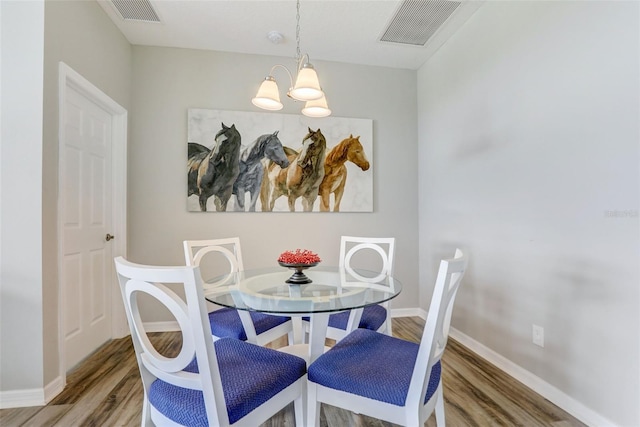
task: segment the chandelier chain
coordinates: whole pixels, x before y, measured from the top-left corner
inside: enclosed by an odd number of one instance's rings
[[[296,55],[295,59],[297,64],[299,62],[301,57],[300,44],[300,0],[297,0],[296,5]]]
[[[272,67],[270,73],[261,84],[256,95],[252,100],[253,105],[263,109],[275,111],[282,109],[283,105],[280,101],[280,96],[276,80],[273,75],[276,68],[282,68],[288,75],[290,85],[286,95],[296,101],[304,101],[305,105],[301,113],[309,117],[327,117],[332,113],[328,107],[324,93],[320,85],[316,71],[309,61],[309,56],[306,52],[303,56],[300,48],[300,0],[296,0],[296,27],[295,31],[296,47],[295,57],[296,65],[295,77],[285,65],[277,64]]]

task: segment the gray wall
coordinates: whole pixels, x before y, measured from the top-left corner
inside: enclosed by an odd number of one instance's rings
[[[45,6],[44,96],[43,157],[43,184],[42,188],[43,218],[42,228],[43,270],[44,328],[44,374],[46,385],[59,374],[58,322],[57,215],[58,173],[58,63],[64,62],[125,108],[129,109],[129,98],[131,74],[131,46],[97,3],[92,1],[46,1]]]
[[[640,426],[639,406],[639,216],[639,4],[635,2],[487,2],[447,44],[418,72],[420,187],[419,207],[421,276],[423,282],[435,273],[437,259],[450,253],[458,243],[469,249],[471,264],[457,300],[453,326],[620,426]],[[532,323],[545,327],[545,348],[532,345]],[[424,306],[431,292],[421,294]]]
[[[274,265],[279,254],[286,249],[305,248],[318,252],[327,265],[337,265],[340,236],[344,234],[370,236],[395,236],[397,240],[396,274],[406,287],[401,295],[391,303],[393,308],[415,307],[418,299],[417,234],[417,193],[416,73],[412,71],[324,62],[315,63],[335,117],[369,118],[373,120],[373,139],[374,213],[203,213],[186,211],[186,157],[187,109],[194,108],[263,112],[250,103],[260,82],[275,63],[289,64],[292,60],[284,58],[193,50],[134,46],[131,121],[131,138],[129,144],[129,193],[128,197],[129,259],[141,263],[183,264],[182,240],[239,236],[242,243],[245,268]],[[299,114],[300,104],[283,98],[284,113]],[[276,78],[283,82],[287,77],[276,72]],[[311,118],[308,126],[315,127]]]
[[[43,385],[42,364],[43,351],[42,284],[42,248],[41,233],[42,211],[42,174],[39,166],[42,161],[42,81],[44,4],[36,2],[20,2],[4,1],[0,3],[1,55],[1,100],[0,195],[0,392],[27,389],[41,389]],[[6,395],[8,400],[15,396]]]

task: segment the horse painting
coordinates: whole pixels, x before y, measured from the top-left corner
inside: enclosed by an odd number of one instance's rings
[[[210,150],[202,145],[194,143],[189,143],[188,152],[188,196],[193,194],[198,195],[201,212],[207,210],[207,201],[211,196],[215,196],[216,211],[226,211],[227,203],[232,194],[233,186],[239,173],[239,159],[241,143],[241,137],[234,125],[228,127],[222,123],[222,129],[216,134],[214,147]]]
[[[348,160],[355,164],[363,171],[367,171],[370,165],[362,146],[359,140],[360,136],[354,137],[351,135],[329,151],[324,162],[324,177],[319,187],[320,203],[320,211],[330,211],[330,197],[333,192],[334,196],[334,212],[339,212],[340,208],[340,204],[344,191],[347,178],[347,169],[345,164]]]
[[[261,190],[262,211],[273,211],[276,199],[283,195],[288,197],[289,210],[294,213],[296,198],[303,197],[302,203],[304,212],[312,211],[314,203],[318,195],[318,189],[324,175],[324,157],[326,149],[326,140],[320,129],[313,131],[308,127],[308,133],[303,139],[300,153],[290,149],[284,149],[290,162],[288,167],[283,168],[273,163],[269,164],[265,171],[266,179],[263,178]]]
[[[280,167],[285,168],[289,165],[289,161],[285,154],[282,144],[278,138],[278,130],[272,134],[266,134],[259,137],[251,144],[242,150],[239,163],[239,174],[233,186],[233,193],[235,196],[235,211],[245,211],[245,193],[249,191],[250,197],[249,211],[254,212],[264,173],[263,158],[272,161]]]

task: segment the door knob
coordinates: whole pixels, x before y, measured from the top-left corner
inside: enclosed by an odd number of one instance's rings
[[[105,237],[106,241],[109,241],[115,238],[116,237],[110,234],[108,232]]]

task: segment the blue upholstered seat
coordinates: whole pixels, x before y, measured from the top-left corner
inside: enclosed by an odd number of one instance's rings
[[[321,385],[383,402],[401,406],[405,403],[419,348],[418,344],[392,337],[365,329],[357,329],[335,345],[331,350],[318,358],[308,369],[308,380]],[[433,366],[424,402],[428,400],[436,390],[440,381],[441,369],[440,360]],[[366,361],[366,363],[352,363],[358,360]]]
[[[387,318],[387,311],[382,305],[372,305],[364,308],[359,324],[358,328],[361,328],[376,331],[384,324]],[[329,315],[329,321],[328,326],[337,329],[346,330],[350,314],[349,310],[344,312],[337,313]],[[310,321],[310,317],[303,317],[303,320]]]
[[[246,341],[247,337],[237,310],[229,308],[223,308],[209,313],[208,315],[213,336],[220,337],[234,338]],[[277,326],[290,321],[290,317],[277,316],[254,312],[250,312],[251,319],[254,325],[256,333],[259,335]]]
[[[306,371],[305,360],[295,356],[229,338],[221,338],[214,343],[218,361],[221,380],[230,423],[234,423],[303,376]],[[202,392],[175,386],[158,379],[150,386],[149,401],[158,411],[171,420],[186,426],[207,426],[207,416]],[[190,372],[199,372],[195,360],[183,370]]]

